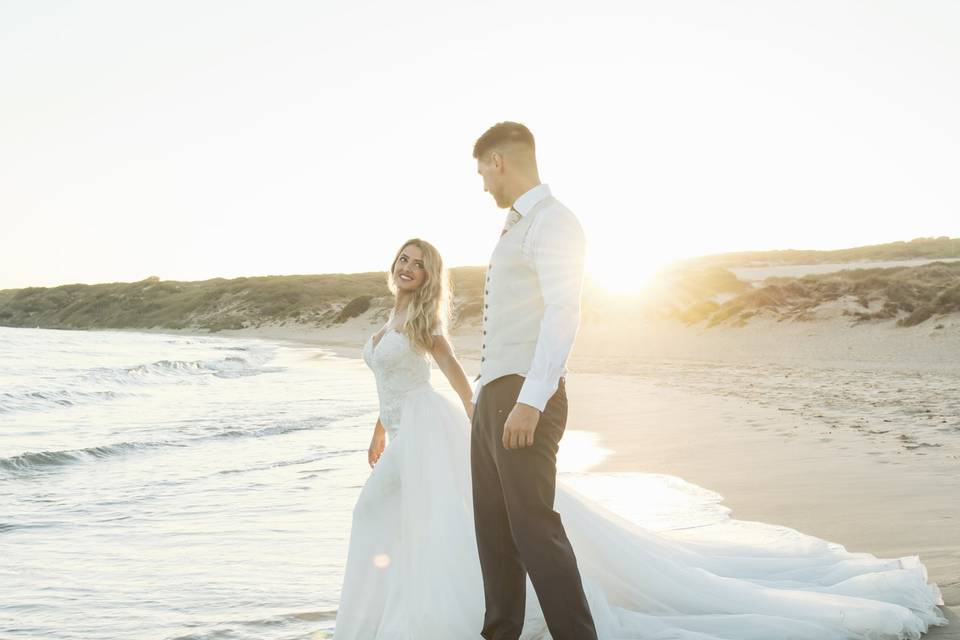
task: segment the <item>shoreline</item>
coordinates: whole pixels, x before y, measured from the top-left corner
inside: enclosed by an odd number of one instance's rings
[[[671,474],[721,495],[733,518],[781,525],[843,545],[847,550],[891,558],[918,555],[943,593],[949,626],[933,630],[923,637],[960,640],[960,541],[954,532],[960,527],[960,477],[957,460],[948,460],[937,450],[908,450],[899,442],[865,438],[858,430],[835,427],[774,405],[764,406],[741,397],[725,397],[646,378],[632,371],[631,366],[655,367],[659,358],[715,363],[718,371],[760,358],[773,363],[819,367],[845,366],[866,371],[878,369],[942,371],[955,361],[957,336],[878,326],[850,328],[848,335],[837,337],[837,326],[801,324],[776,328],[752,341],[742,329],[708,333],[679,327],[687,340],[683,347],[669,349],[654,335],[636,333],[626,342],[623,334],[581,336],[571,358],[567,384],[571,399],[568,430],[593,433],[595,446],[608,454],[587,472],[630,472]],[[264,339],[323,349],[345,358],[359,358],[363,342],[378,327],[356,319],[332,330],[283,327],[206,332],[149,330],[142,332]],[[469,327],[451,337],[469,378],[477,372],[476,339]]]
[[[835,352],[830,348],[838,340],[836,324],[781,326],[793,342],[772,350],[773,337],[743,345],[744,331],[736,329],[693,336],[686,349],[652,348],[658,336],[638,334],[616,355],[617,336],[598,345],[597,335],[582,336],[571,359],[568,389],[571,399],[568,429],[596,434],[596,445],[611,452],[589,471],[604,472],[626,471],[671,474],[720,494],[736,519],[761,521],[785,526],[885,558],[919,554],[934,580],[940,584],[947,606],[960,606],[960,542],[954,532],[960,525],[960,481],[956,461],[934,463],[920,451],[907,453],[895,442],[868,442],[855,430],[830,428],[812,420],[738,398],[726,398],[653,384],[631,373],[627,363],[636,361],[638,349],[654,357],[712,360],[733,364],[765,355],[775,362],[811,361],[832,366],[842,363],[854,368],[899,367],[935,370],[955,366],[954,354],[960,354],[960,341],[950,334],[929,334],[887,326],[851,328]],[[343,357],[358,357],[363,333],[346,327],[335,335],[304,336],[295,331],[256,331],[260,336],[328,348]],[[455,333],[452,340],[469,377],[478,369],[476,336]]]

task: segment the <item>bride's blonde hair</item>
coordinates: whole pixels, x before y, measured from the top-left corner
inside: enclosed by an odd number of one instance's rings
[[[429,351],[433,346],[434,333],[438,332],[446,336],[450,304],[449,276],[444,266],[439,252],[433,245],[419,238],[412,238],[403,243],[394,258],[387,276],[387,285],[395,297],[398,291],[393,276],[397,261],[407,246],[415,246],[422,251],[425,278],[422,284],[412,293],[402,331],[410,340],[416,350],[420,352]]]

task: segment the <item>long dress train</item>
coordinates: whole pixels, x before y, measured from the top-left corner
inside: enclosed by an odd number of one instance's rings
[[[869,640],[916,639],[932,625],[947,624],[937,606],[943,604],[938,587],[927,583],[926,570],[917,557],[882,559],[788,529],[759,523],[739,523],[748,528],[741,539],[682,536],[650,531],[608,509],[567,483],[559,476],[555,504],[574,549],[599,637],[604,640]],[[458,402],[431,387],[429,363],[400,332],[388,331],[377,344],[368,339],[362,354],[377,380],[382,420],[391,440],[364,486],[354,510],[349,549],[334,640],[477,640],[482,626],[484,600],[474,532],[470,470],[470,423]],[[523,640],[550,639],[529,578]]]

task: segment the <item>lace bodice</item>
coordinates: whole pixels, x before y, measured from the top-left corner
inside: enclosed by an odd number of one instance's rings
[[[392,437],[400,425],[402,401],[405,395],[411,391],[430,386],[430,366],[427,354],[416,352],[406,335],[394,329],[388,329],[375,345],[373,341],[375,334],[370,336],[363,347],[363,359],[373,372],[376,380],[380,409],[380,419],[385,428]]]

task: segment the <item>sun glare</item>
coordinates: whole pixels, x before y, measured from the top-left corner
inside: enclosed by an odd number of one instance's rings
[[[632,256],[625,259],[622,253],[610,251],[594,257],[592,255],[585,268],[587,278],[593,281],[602,288],[612,293],[627,294],[637,294],[647,289],[653,284],[655,275],[671,260],[657,256]]]

